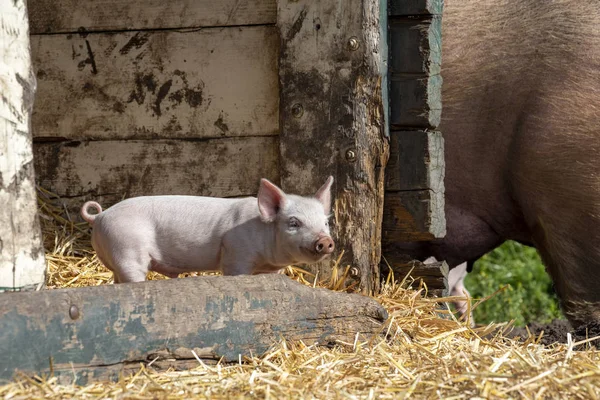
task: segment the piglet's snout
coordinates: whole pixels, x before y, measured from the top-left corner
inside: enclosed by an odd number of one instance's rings
[[[318,254],[330,254],[334,251],[335,247],[334,242],[331,237],[327,236],[323,236],[318,239],[315,243],[315,249]]]

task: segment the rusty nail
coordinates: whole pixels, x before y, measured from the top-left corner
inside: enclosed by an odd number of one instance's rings
[[[356,153],[354,150],[350,149],[351,150],[347,150],[345,154],[346,159],[348,162],[352,162],[356,161]]]
[[[73,305],[71,305],[69,309],[69,315],[72,320],[75,320],[79,318],[80,316],[79,310],[77,306]]]
[[[360,276],[360,272],[359,268],[355,267],[352,267],[350,270],[350,276],[354,278],[358,278]]]
[[[303,114],[303,107],[301,104],[297,103],[292,106],[292,115],[296,118],[300,118]]]
[[[351,51],[355,51],[358,50],[359,46],[359,42],[358,38],[354,37],[351,37],[348,41],[348,46]]]

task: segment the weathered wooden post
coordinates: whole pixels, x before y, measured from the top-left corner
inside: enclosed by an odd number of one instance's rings
[[[32,137],[30,129],[30,119],[36,83],[32,68],[30,50],[27,11],[24,0],[0,0],[0,173],[0,291],[11,290],[21,290],[39,287],[44,283],[45,267],[43,249],[37,211],[32,152]]]
[[[314,192],[330,174],[335,177],[334,189],[333,232],[337,247],[337,255],[344,251],[342,266],[352,265],[352,278],[360,282],[360,288],[367,292],[377,289],[379,282],[379,268],[384,186],[384,171],[388,156],[387,121],[387,1],[357,0],[280,0],[278,4],[277,24],[280,32],[280,120],[281,180],[284,190],[306,193]],[[317,266],[321,277],[330,274],[329,263]]]

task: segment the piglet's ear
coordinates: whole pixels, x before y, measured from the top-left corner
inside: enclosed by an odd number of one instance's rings
[[[264,222],[273,222],[275,219],[277,214],[284,204],[286,199],[285,193],[278,187],[266,179],[261,179],[258,194],[258,205],[261,218]]]
[[[334,178],[331,176],[329,176],[325,183],[321,187],[316,193],[315,196],[321,203],[323,205],[326,215],[330,214],[331,208],[331,188]]]

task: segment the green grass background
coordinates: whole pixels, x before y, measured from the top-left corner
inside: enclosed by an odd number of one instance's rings
[[[557,318],[564,319],[559,307],[557,297],[553,289],[551,280],[544,267],[536,250],[512,241],[508,241],[476,262],[472,272],[465,278],[465,285],[474,299],[483,298],[490,295],[502,287],[506,287],[503,291],[492,298],[480,304],[474,311],[474,318],[477,324],[483,323],[509,321],[514,318],[516,326],[523,326],[534,321],[545,323]]]

